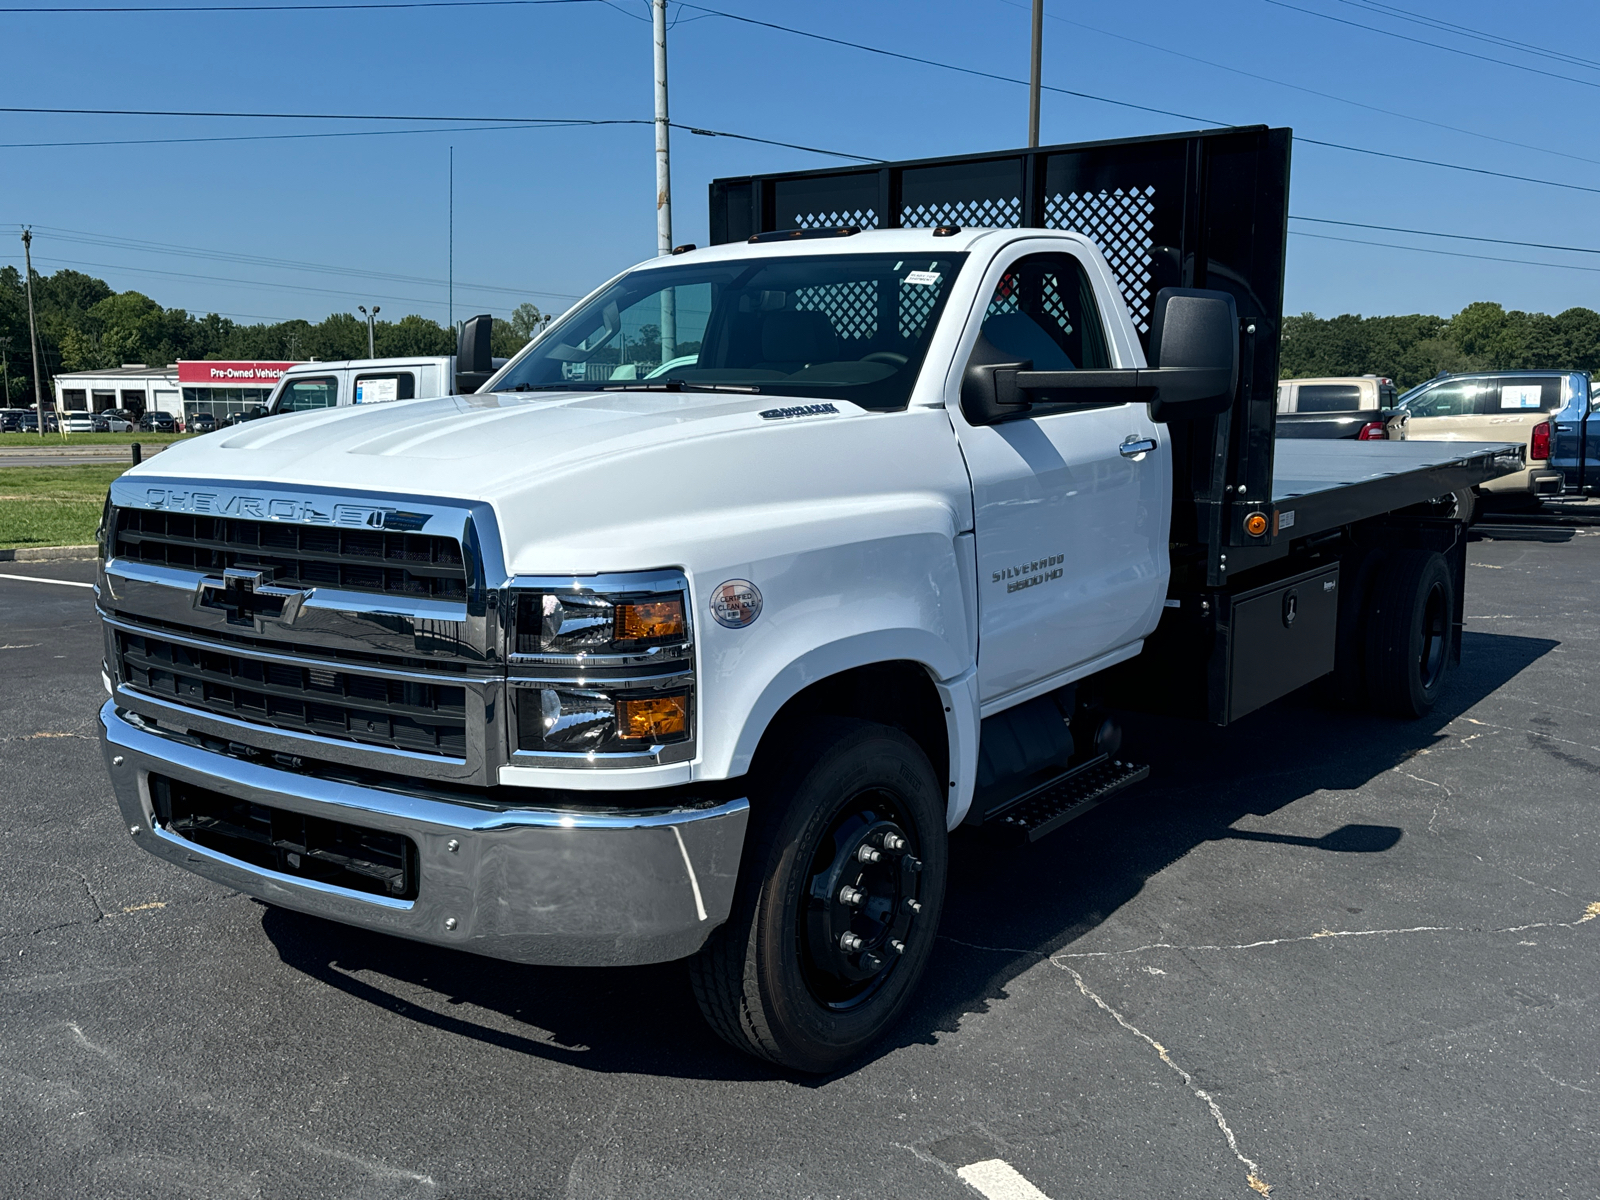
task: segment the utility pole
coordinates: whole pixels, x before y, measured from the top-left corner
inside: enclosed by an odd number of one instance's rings
[[[1029,123],[1028,146],[1035,149],[1039,144],[1042,59],[1042,35],[1044,11],[1044,0],[1033,0],[1032,11],[1031,55],[1031,69],[1029,99]]]
[[[454,328],[453,307],[453,144],[449,154],[449,214],[448,223],[449,227],[448,246],[448,322]]]
[[[667,0],[651,0],[654,48],[655,148],[656,167],[658,255],[669,255],[672,250],[672,233],[668,90],[667,77]],[[662,291],[660,329],[661,357],[663,363],[675,356],[676,327],[675,290],[669,287]]]
[[[8,337],[0,338],[0,388],[4,388],[0,393],[0,407],[9,407],[10,403],[9,388],[9,355],[12,338]]]
[[[374,346],[374,325],[376,317],[381,310],[380,306],[374,305],[369,314],[365,306],[358,306],[358,310],[366,317],[368,328],[368,359],[376,358]]]
[[[40,376],[40,362],[35,323],[32,282],[31,255],[31,227],[24,227],[21,238],[25,248],[25,268],[26,290],[35,397],[38,416],[38,426],[41,439],[45,436],[46,420],[42,396],[42,388]]]

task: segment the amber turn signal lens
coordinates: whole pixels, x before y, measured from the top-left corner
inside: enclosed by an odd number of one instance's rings
[[[617,700],[618,737],[622,739],[663,741],[680,739],[688,734],[688,697],[686,693],[637,699],[621,699]]]
[[[686,628],[683,601],[678,597],[670,600],[617,603],[615,610],[614,638],[619,642],[666,641],[684,638]]]
[[[1246,518],[1245,525],[1246,532],[1253,536],[1260,537],[1267,531],[1268,523],[1266,516],[1260,513],[1253,513]]]

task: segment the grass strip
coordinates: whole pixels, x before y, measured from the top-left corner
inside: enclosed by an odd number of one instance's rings
[[[0,549],[92,544],[109,484],[128,468],[124,463],[112,466],[14,467],[0,469]]]
[[[36,433],[0,432],[0,448],[37,448],[59,450],[91,445],[114,445],[126,447],[135,441],[145,445],[172,443],[194,435],[170,433],[80,433],[63,435],[54,433],[47,434],[42,438]]]

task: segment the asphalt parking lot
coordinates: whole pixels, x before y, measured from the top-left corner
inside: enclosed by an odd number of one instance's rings
[[[36,1197],[975,1197],[1413,1197],[1592,1197],[1600,1192],[1600,867],[1594,821],[1600,772],[1600,523],[1581,517],[1486,525],[1470,548],[1464,662],[1439,710],[1416,724],[1328,711],[1301,695],[1219,733],[1147,720],[1129,731],[1156,764],[1150,783],[1027,850],[958,845],[939,952],[909,1020],[872,1060],[831,1079],[783,1077],[729,1050],[702,1024],[679,966],[602,971],[521,967],[363,933],[265,906],[145,856],[119,822],[96,745],[100,643],[88,589],[92,563],[0,564],[0,1195]]]

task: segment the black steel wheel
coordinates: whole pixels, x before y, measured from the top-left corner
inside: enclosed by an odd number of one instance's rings
[[[863,721],[825,718],[802,730],[788,753],[761,771],[733,912],[690,965],[695,994],[712,1028],[740,1050],[802,1072],[825,1073],[845,1065],[875,1042],[900,1016],[931,953],[942,901],[946,861],[945,791],[922,750],[900,730]]]
[[[1442,691],[1453,655],[1455,592],[1451,571],[1442,555],[1424,550],[1408,549],[1390,551],[1375,575],[1366,627],[1366,681],[1369,697],[1380,710],[1402,717],[1420,717],[1429,711]]]

